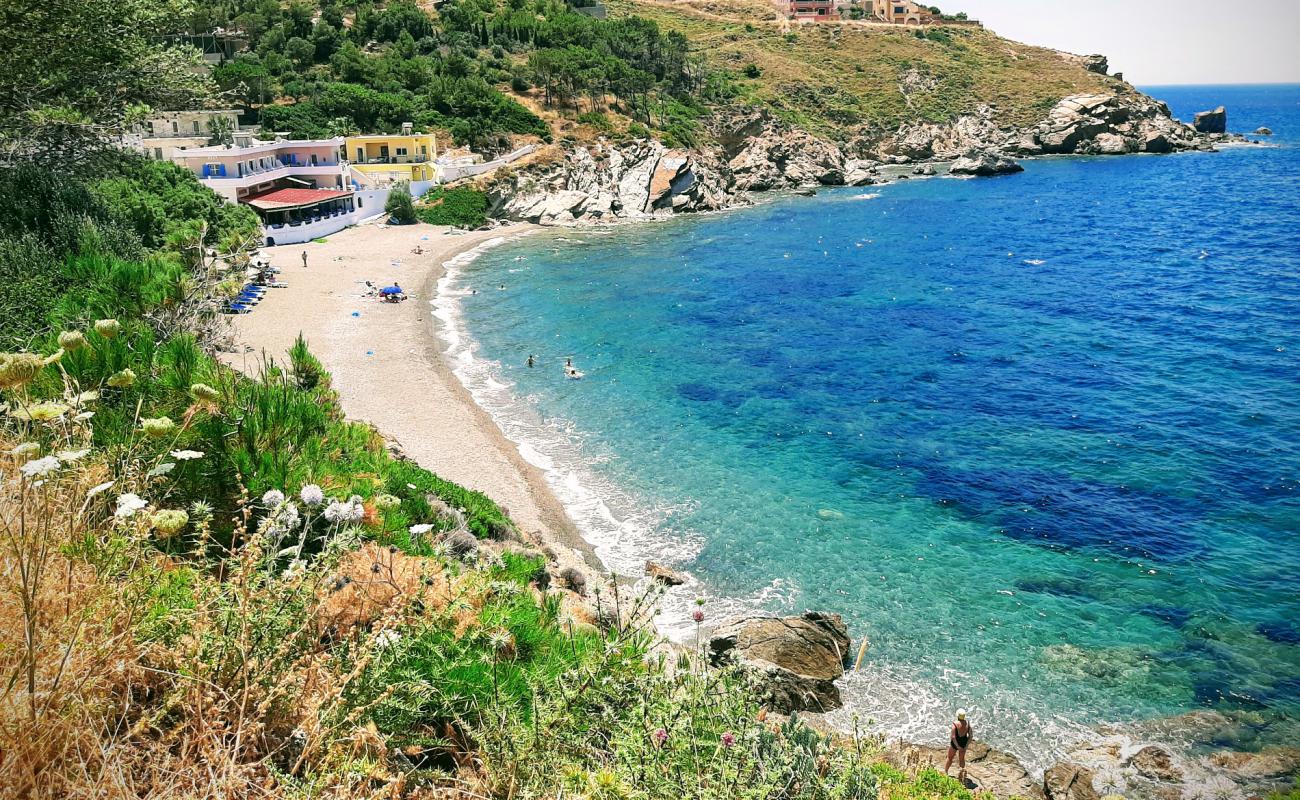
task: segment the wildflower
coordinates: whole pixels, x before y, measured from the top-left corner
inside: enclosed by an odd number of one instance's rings
[[[205,452],[193,450],[174,450],[169,453],[175,459],[181,461],[202,459]]]
[[[346,522],[350,514],[350,504],[338,501],[331,501],[323,513],[326,520],[333,523]]]
[[[299,496],[304,505],[311,507],[317,506],[324,502],[325,498],[323,490],[316,484],[307,484],[301,488]]]
[[[261,499],[261,503],[265,506],[271,508],[277,507],[284,502],[286,498],[283,492],[275,489],[271,489],[264,493]]]
[[[60,459],[55,456],[47,456],[42,458],[29,461],[20,468],[23,475],[30,478],[38,478],[47,476],[57,471],[61,465]]]
[[[28,353],[0,353],[0,389],[6,389],[15,388],[26,384],[33,380],[45,365],[44,361],[38,354]]]
[[[651,735],[657,745],[662,746],[667,742],[669,735],[665,729],[659,728]]]
[[[77,414],[73,419],[74,421],[79,423],[88,421],[95,416],[95,412],[88,411]]]
[[[435,527],[431,524],[418,524],[409,526],[408,530],[413,540],[418,540],[418,538],[430,532]]]
[[[383,650],[388,648],[400,641],[401,636],[396,630],[390,629],[386,629],[381,631],[376,635],[375,642],[376,649]]]
[[[161,510],[151,515],[151,522],[154,528],[162,538],[171,538],[183,530],[189,521],[189,515],[183,510]]]
[[[59,345],[63,350],[71,352],[79,349],[83,347],[87,344],[84,334],[79,331],[63,331],[58,334],[57,340]]]
[[[52,365],[61,361],[66,351],[62,347],[50,355],[41,360],[42,366]]]
[[[175,429],[175,423],[167,416],[156,418],[146,418],[141,420],[141,428],[147,437],[154,439],[160,439],[172,433]]]
[[[90,449],[84,449],[80,450],[68,450],[60,451],[56,454],[60,460],[66,463],[74,462],[83,458],[91,452]]]
[[[87,499],[103,492],[110,488],[114,485],[114,481],[110,481],[99,484],[87,491]]]
[[[272,530],[275,532],[287,532],[293,530],[298,526],[300,519],[299,511],[295,505],[291,502],[285,502],[278,506],[271,523]]]
[[[734,733],[730,731],[722,733],[721,740],[723,747],[730,748],[736,743],[736,737]]]
[[[106,339],[112,339],[116,337],[121,329],[121,324],[115,319],[102,319],[95,322],[93,327],[98,334]]]
[[[282,574],[285,579],[292,579],[296,578],[306,570],[306,561],[299,558],[292,561]]]
[[[115,388],[128,388],[134,385],[136,381],[136,376],[133,370],[126,368],[109,377],[106,382],[108,386]]]
[[[119,519],[125,519],[133,517],[137,512],[142,510],[148,506],[147,502],[134,493],[127,493],[120,495],[117,499],[117,508],[114,515]]]
[[[697,624],[704,622],[704,615],[703,611],[696,609],[692,614],[692,618]]]
[[[40,452],[40,445],[35,442],[24,442],[7,451],[8,455],[20,458],[34,455]]]
[[[384,510],[400,507],[401,502],[400,498],[390,494],[380,494],[375,499],[375,507]]]
[[[9,413],[13,418],[38,422],[46,422],[55,420],[64,415],[70,409],[67,405],[60,403],[47,401],[30,405],[22,408],[13,409]]]
[[[211,386],[203,383],[195,383],[190,388],[190,393],[193,398],[197,400],[207,402],[214,402],[219,399],[220,395],[219,391]]]

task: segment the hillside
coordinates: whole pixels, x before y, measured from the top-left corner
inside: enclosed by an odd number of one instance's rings
[[[1016,43],[977,27],[933,27],[924,29],[865,23],[793,25],[777,18],[765,0],[680,0],[611,0],[609,5],[614,15],[638,15],[655,21],[666,30],[681,32],[712,67],[732,74],[739,94],[736,101],[768,105],[784,120],[815,133],[841,136],[859,127],[892,128],[907,122],[944,122],[988,105],[999,123],[1023,126],[1039,121],[1063,96],[1111,90],[1120,82],[1086,70],[1081,62],[1049,49]],[[760,71],[756,78],[745,76],[750,64]]]

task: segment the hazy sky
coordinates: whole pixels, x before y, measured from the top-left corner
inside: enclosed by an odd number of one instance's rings
[[[947,13],[963,11],[1005,37],[1082,54],[1101,53],[1109,57],[1112,70],[1122,71],[1126,79],[1134,84],[1300,82],[1300,0],[927,0],[927,4],[937,4]]]

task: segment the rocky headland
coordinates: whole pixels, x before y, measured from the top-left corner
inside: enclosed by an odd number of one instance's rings
[[[683,213],[715,211],[746,204],[758,193],[823,186],[863,186],[889,182],[910,174],[988,176],[1020,171],[1019,158],[1059,155],[1161,154],[1192,150],[1213,151],[1216,145],[1243,138],[1225,133],[1223,108],[1198,117],[1198,127],[1174,119],[1167,105],[1113,79],[1111,91],[1062,97],[1037,123],[1026,127],[999,123],[997,111],[987,106],[944,123],[915,122],[890,131],[864,131],[844,141],[833,141],[789,125],[765,109],[721,109],[707,118],[708,143],[692,149],[673,149],[651,139],[617,142],[604,137],[588,144],[571,143],[548,146],[527,162],[494,175],[485,182],[491,216],[506,220],[558,225],[649,219]]]

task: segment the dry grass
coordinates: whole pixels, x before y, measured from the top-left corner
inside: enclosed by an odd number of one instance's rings
[[[917,38],[915,28],[856,23],[789,26],[785,20],[772,20],[771,5],[762,0],[610,0],[616,14],[637,14],[654,20],[666,29],[680,31],[714,67],[731,71],[742,90],[741,100],[770,107],[789,121],[825,135],[847,137],[864,128],[891,129],[906,121],[942,122],[988,104],[999,121],[1010,125],[1036,122],[1061,96],[1106,88],[1107,79],[1089,72],[1056,51],[1012,42],[983,29],[951,27],[928,30],[933,38]],[[763,73],[756,79],[745,79],[740,71],[752,63]]]

